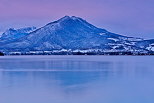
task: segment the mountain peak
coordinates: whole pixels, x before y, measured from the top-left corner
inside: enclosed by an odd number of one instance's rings
[[[65,16],[58,20],[58,21],[62,21],[75,20],[79,20],[83,19],[75,16],[66,16],[68,15]]]
[[[7,30],[0,36],[0,40],[3,40],[1,39],[6,40],[13,39],[11,40],[16,39],[17,39],[24,36],[30,34],[28,33],[32,32],[36,30],[36,27],[26,27],[24,28],[18,28],[20,29],[11,28]]]
[[[67,16],[67,15],[63,17],[57,20],[58,21],[51,22],[46,25],[48,27],[57,28],[61,27],[59,28],[66,28],[71,29],[71,28],[75,29],[79,28],[77,29],[81,28],[79,29],[84,28],[95,29],[99,29],[85,20],[79,17],[73,16]],[[105,28],[104,31],[106,31]]]
[[[62,19],[71,19],[71,17],[67,15],[61,18]]]
[[[23,32],[28,31],[32,31],[36,30],[36,27],[32,26],[33,27],[27,27],[15,29],[16,28],[10,28],[5,31],[6,32],[12,32],[19,31]]]
[[[10,28],[5,31],[15,31],[15,29],[14,28]]]

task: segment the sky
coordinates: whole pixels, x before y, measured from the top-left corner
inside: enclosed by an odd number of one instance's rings
[[[32,26],[40,27],[43,26],[48,23],[56,20],[66,15],[71,16],[75,16],[80,17],[86,20],[92,24],[98,27],[106,29],[111,32],[112,32],[128,36],[130,36],[148,38],[154,38],[154,8],[153,3],[154,5],[154,0],[0,0],[0,32],[2,32],[9,28],[16,28]]]

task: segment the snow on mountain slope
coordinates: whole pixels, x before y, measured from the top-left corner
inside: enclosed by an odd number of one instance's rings
[[[100,49],[104,51],[148,51],[144,48],[139,48],[141,47],[134,45],[138,42],[143,40],[139,38],[128,37],[112,33],[104,29],[98,28],[94,26],[86,21],[78,17],[72,16],[73,17],[66,16],[56,21],[50,23],[41,28],[38,29],[15,41],[13,41],[9,43],[1,44],[1,45],[0,49],[4,51],[43,51],[60,50],[64,49],[69,50],[69,49],[74,50],[83,50],[96,49]],[[15,30],[10,30],[13,31]]]
[[[151,51],[154,51],[154,39],[149,39],[151,40],[146,40],[140,41],[136,43],[136,46],[141,48],[145,48]]]
[[[0,38],[0,42],[7,42],[11,40],[11,41],[14,40],[15,40],[24,36],[37,29],[35,28],[37,27],[28,27],[24,28],[18,29],[11,28],[7,30],[2,34]]]

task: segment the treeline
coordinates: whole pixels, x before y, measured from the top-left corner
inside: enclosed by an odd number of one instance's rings
[[[8,54],[6,55],[154,55],[154,52],[143,53],[141,52],[79,52],[81,51],[77,52],[67,52],[63,51],[59,52],[45,52],[41,51],[43,52],[32,53],[28,52],[24,53],[20,52],[16,52]],[[3,53],[2,55],[4,55]]]
[[[0,51],[0,56],[4,56],[5,55],[1,52]]]

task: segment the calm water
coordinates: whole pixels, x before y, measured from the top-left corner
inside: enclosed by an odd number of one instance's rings
[[[11,56],[5,57],[0,57],[0,103],[154,103],[154,56]]]

